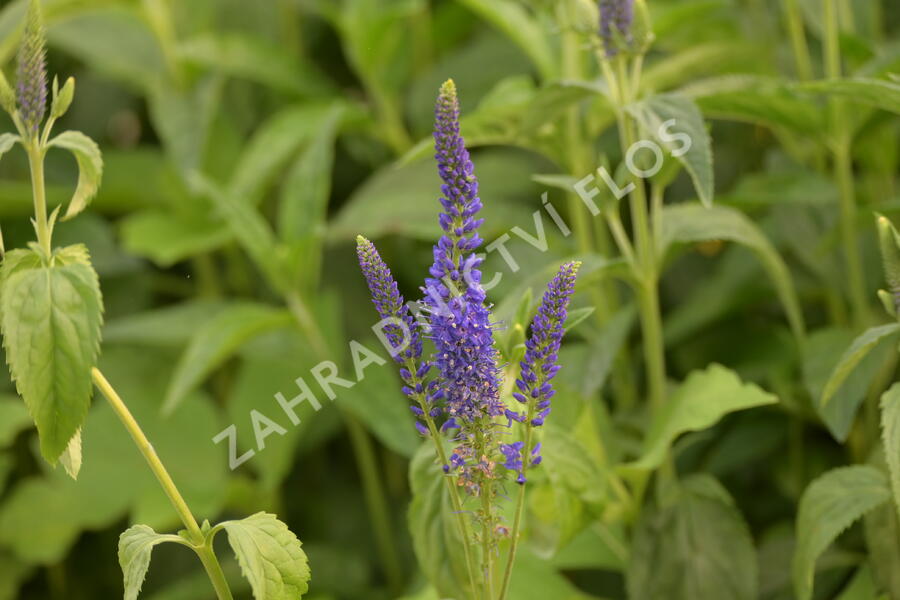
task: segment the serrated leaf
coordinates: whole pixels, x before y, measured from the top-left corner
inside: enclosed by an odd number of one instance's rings
[[[634,537],[630,562],[626,575],[629,598],[644,600],[698,600],[702,599],[757,600],[757,558],[749,528],[727,492],[715,479],[701,475],[685,481],[671,504],[652,510],[643,510]]]
[[[250,582],[255,600],[298,600],[307,592],[310,572],[307,560],[300,541],[287,527],[272,514],[260,512],[242,520],[221,523],[214,530],[224,529],[227,534],[230,544],[235,553],[244,575]]]
[[[626,108],[637,119],[643,129],[684,166],[691,178],[700,201],[707,207],[712,206],[714,195],[714,179],[711,140],[699,108],[689,97],[675,94],[663,94],[652,96]],[[684,141],[672,137],[687,135],[690,144],[687,148]]]
[[[885,458],[887,463],[895,506],[900,516],[900,383],[894,383],[881,397],[881,415],[882,437],[884,446]]]
[[[99,350],[102,302],[97,276],[90,264],[86,249],[79,245],[55,251],[53,266],[36,266],[33,252],[8,253],[2,269],[2,290],[0,296],[4,342],[8,361],[19,392],[23,397],[36,424],[40,437],[42,454],[49,463],[55,464],[85,420],[92,392],[91,369],[96,363]]]
[[[266,305],[246,302],[234,304],[223,309],[197,330],[178,362],[168,388],[163,406],[163,412],[168,415],[174,410],[187,394],[217,367],[249,340],[263,333],[283,327],[291,323],[291,315],[285,311]]]
[[[810,82],[797,84],[798,89],[806,91],[818,92],[834,96],[846,97],[855,103],[865,104],[894,113],[900,114],[900,84],[884,80],[859,77]]]
[[[99,188],[103,170],[103,162],[100,150],[96,143],[89,137],[78,131],[65,131],[50,140],[47,146],[62,148],[70,151],[77,161],[79,172],[77,186],[63,218],[65,220],[72,218],[84,209],[96,194]]]
[[[734,372],[718,364],[713,364],[705,370],[692,372],[668,401],[654,420],[647,434],[642,455],[637,462],[626,465],[626,469],[652,470],[660,465],[672,442],[682,433],[702,430],[712,426],[728,413],[778,403],[777,397],[764,391],[756,385],[743,383]]]
[[[831,470],[815,480],[808,486],[800,500],[797,519],[797,542],[793,562],[793,577],[796,600],[808,600],[812,597],[815,561],[843,531],[868,512],[890,499],[890,492],[886,478],[877,468],[866,465],[855,465]]]
[[[664,254],[673,242],[694,242],[712,240],[729,240],[746,246],[756,254],[769,276],[777,292],[795,336],[802,340],[804,336],[805,327],[799,301],[788,268],[776,249],[754,222],[736,209],[720,206],[706,208],[694,203],[687,203],[664,207],[662,220],[663,224],[661,238],[659,242],[659,253]]]
[[[121,534],[118,547],[118,557],[124,579],[124,600],[136,600],[139,594],[150,565],[153,548],[157,545],[164,542],[173,542],[188,546],[186,541],[176,535],[164,535],[156,533],[153,529],[145,525],[135,525]]]
[[[63,466],[66,472],[73,480],[77,480],[82,464],[82,440],[80,428],[70,440],[66,449],[60,457],[59,461]]]
[[[900,330],[900,323],[893,323],[870,328],[857,337],[844,353],[833,371],[824,388],[820,401],[821,405],[826,406],[847,378],[871,350],[877,346],[883,339],[897,334]]]

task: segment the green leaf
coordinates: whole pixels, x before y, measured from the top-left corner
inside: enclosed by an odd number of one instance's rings
[[[556,73],[556,59],[546,36],[539,23],[519,4],[511,0],[459,0],[459,2],[499,29],[521,48],[529,57],[544,79],[552,79]]]
[[[820,403],[825,407],[847,378],[872,349],[876,347],[881,341],[889,336],[893,336],[900,332],[900,324],[893,323],[870,328],[858,336],[844,353],[835,367],[822,392]]]
[[[0,156],[1,156],[10,150],[13,146],[13,145],[21,140],[20,136],[9,133],[0,134]]]
[[[813,137],[820,137],[826,125],[818,104],[813,99],[804,97],[781,81],[762,77],[738,75],[726,75],[693,83],[681,89],[681,93],[693,98],[704,114],[711,118],[732,120],[767,126],[771,128],[782,128]]]
[[[290,314],[283,310],[260,304],[246,302],[234,304],[222,310],[201,327],[194,335],[178,362],[168,388],[163,406],[163,413],[170,414],[191,390],[198,385],[215,369],[249,340],[263,333],[287,326],[292,322]]]
[[[91,371],[98,357],[103,308],[97,275],[91,266],[86,248],[78,244],[55,251],[52,266],[37,266],[33,253],[22,251],[7,254],[3,264],[0,306],[6,356],[19,392],[23,397],[40,433],[42,455],[49,463],[55,464],[85,420],[92,392]]]
[[[675,94],[654,95],[626,108],[633,114],[644,130],[685,167],[691,178],[700,201],[707,207],[712,206],[714,195],[714,179],[711,140],[699,108],[689,97]],[[673,139],[674,136],[687,136],[687,139]]]
[[[815,562],[831,543],[847,528],[862,516],[890,499],[890,491],[885,477],[877,468],[866,465],[855,465],[831,470],[813,481],[806,489],[800,501],[797,519],[797,542],[793,562],[793,573],[794,589],[797,600],[808,600],[812,597]]]
[[[749,528],[727,492],[716,480],[701,474],[683,482],[672,503],[655,509],[642,511],[632,545],[631,557],[626,576],[629,598],[645,600],[705,600],[710,599],[757,600],[757,558]]]
[[[307,560],[300,541],[275,515],[261,512],[239,521],[228,521],[215,526],[213,533],[224,528],[244,575],[250,582],[255,600],[299,600],[308,590],[310,572]]]
[[[408,514],[408,525],[412,537],[414,550],[420,566],[427,579],[438,590],[440,597],[461,598],[469,597],[465,558],[463,552],[463,542],[458,523],[440,466],[436,462],[436,456],[432,441],[428,440],[421,445],[411,462],[409,474],[412,498]]]
[[[103,160],[98,146],[92,139],[78,131],[65,131],[56,136],[49,141],[48,146],[62,148],[70,151],[76,159],[79,169],[79,174],[77,186],[64,216],[63,220],[72,218],[85,208],[98,191],[103,169]]]
[[[841,593],[835,600],[878,600],[878,595],[876,586],[873,578],[872,571],[869,566],[864,564],[857,572]]]
[[[900,383],[894,383],[881,397],[881,407],[882,413],[881,417],[882,435],[885,457],[890,475],[890,481],[896,507],[900,516]]]
[[[900,115],[900,84],[884,80],[865,78],[845,78],[832,80],[819,81],[797,84],[798,89],[802,90],[827,94],[833,96],[845,97],[855,103],[865,104]]]
[[[152,528],[145,525],[135,525],[122,533],[119,539],[118,552],[119,563],[122,569],[124,578],[124,600],[136,600],[139,594],[150,565],[153,548],[157,545],[164,542],[174,542],[190,547],[186,541],[178,536],[157,534]]]
[[[331,86],[324,76],[312,65],[297,61],[294,55],[275,45],[263,42],[263,38],[231,33],[227,34],[204,33],[189,39],[179,45],[178,52],[187,62],[218,70],[229,75],[261,83],[268,87],[300,95],[325,95],[331,90]]]
[[[134,212],[124,218],[120,225],[123,245],[127,251],[148,258],[161,267],[169,267],[180,261],[218,248],[230,240],[232,236],[228,228],[204,215],[181,214],[155,208]]]
[[[757,255],[775,287],[795,336],[799,339],[803,339],[805,327],[801,310],[788,268],[773,245],[753,222],[738,210],[722,206],[705,208],[697,204],[687,203],[664,207],[662,219],[663,227],[658,251],[664,255],[670,245],[676,242],[694,242],[712,240],[729,240],[746,246]]]
[[[161,83],[154,85],[147,97],[150,117],[155,130],[160,139],[168,157],[184,177],[202,166],[210,132],[210,126],[218,108],[222,87],[222,77],[215,75],[209,75],[199,79],[192,89],[183,89]]]
[[[271,116],[255,130],[239,159],[228,186],[231,191],[240,201],[250,204],[254,204],[264,189],[304,143],[321,133],[324,121],[332,116],[336,109],[335,104],[310,104],[306,103],[287,107]]]
[[[82,464],[82,439],[80,428],[70,440],[66,449],[60,457],[59,461],[63,466],[66,472],[73,480],[77,480]]]
[[[626,469],[652,470],[660,465],[672,442],[682,433],[702,430],[712,426],[728,413],[778,403],[777,397],[764,391],[756,385],[743,383],[734,372],[720,365],[714,364],[705,370],[692,372],[667,402],[659,414],[653,421],[646,437],[641,458],[637,462],[626,465]]]
[[[195,188],[212,201],[217,211],[239,243],[260,270],[265,275],[268,282],[276,291],[286,291],[290,285],[281,250],[276,244],[275,236],[269,224],[251,203],[243,201],[230,191],[221,189],[214,182],[196,173],[193,181]]]

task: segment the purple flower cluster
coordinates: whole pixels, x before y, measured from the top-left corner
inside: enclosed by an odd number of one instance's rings
[[[20,116],[25,127],[31,133],[36,134],[45,114],[47,99],[47,84],[45,38],[38,0],[30,0],[25,30],[17,58],[17,73],[16,96]]]
[[[421,420],[427,407],[432,417],[440,416],[440,409],[430,407],[430,397],[426,392],[423,381],[431,365],[427,360],[419,364],[423,349],[421,334],[413,316],[399,291],[397,283],[372,242],[362,236],[357,236],[357,255],[374,304],[381,319],[386,321],[382,329],[392,348],[399,350],[393,357],[401,366],[400,373],[404,383],[403,393],[417,404],[410,405],[412,410]],[[428,429],[418,418],[415,425],[421,434],[427,434]]]
[[[568,304],[579,263],[566,263],[550,284],[532,325],[515,398],[526,405],[524,414],[510,409],[500,397],[501,372],[494,340],[491,313],[481,281],[481,258],[473,253],[483,242],[477,231],[483,220],[476,217],[482,206],[472,163],[460,133],[458,97],[452,80],[442,86],[436,105],[435,156],[443,183],[439,221],[443,233],[433,250],[434,262],[425,281],[422,305],[429,319],[422,333],[435,344],[431,361],[417,365],[423,351],[413,317],[408,312],[386,265],[369,240],[358,238],[358,257],[380,316],[400,318],[414,333],[414,341],[400,360],[405,393],[420,404],[412,409],[428,427],[418,421],[417,426],[423,434],[436,430],[435,419],[445,417],[441,432],[451,431],[456,444],[443,470],[456,476],[458,483],[474,496],[483,495],[486,485],[498,477],[496,463],[517,474],[517,481],[524,484],[526,467],[540,464],[540,443],[530,447],[530,442],[500,443],[501,417],[525,424],[529,441],[531,428],[541,425],[548,414],[553,391],[550,382],[559,369],[556,364]],[[437,366],[437,376],[425,383],[429,366]],[[480,515],[482,519],[496,520],[496,515]],[[388,333],[397,337],[401,327]]]
[[[569,262],[562,265],[558,273],[549,284],[537,313],[531,324],[531,334],[526,343],[526,353],[520,364],[521,372],[516,384],[518,390],[512,395],[524,408],[524,413],[508,409],[505,414],[509,419],[535,427],[542,426],[551,409],[551,399],[555,393],[551,381],[561,368],[557,363],[560,346],[565,331],[564,327],[569,300],[574,291],[576,276],[581,262]],[[533,448],[524,448],[518,443],[506,445],[502,450],[506,456],[513,446],[517,452],[531,452],[530,465],[540,464],[540,443]],[[507,461],[507,468],[517,467],[519,483],[524,482],[524,462],[520,459],[516,462]]]
[[[607,58],[617,55],[619,51],[621,42],[631,43],[631,29],[634,16],[633,12],[634,0],[598,0],[600,16],[600,36],[603,42]]]

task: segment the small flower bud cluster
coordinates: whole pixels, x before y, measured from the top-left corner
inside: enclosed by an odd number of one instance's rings
[[[45,35],[40,10],[40,3],[36,0],[29,1],[27,20],[22,41],[17,58],[17,73],[16,94],[19,114],[26,131],[36,135],[45,115],[47,103],[47,81]]]

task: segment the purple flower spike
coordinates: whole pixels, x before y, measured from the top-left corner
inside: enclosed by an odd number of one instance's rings
[[[537,313],[531,324],[531,334],[526,343],[526,353],[521,363],[521,374],[516,383],[529,404],[529,414],[533,416],[529,425],[536,427],[543,425],[551,410],[550,401],[554,393],[551,381],[559,369],[556,363],[563,335],[569,300],[574,290],[577,272],[581,262],[570,262],[562,265],[556,276],[549,284]],[[528,450],[531,454],[531,465],[540,464],[540,443]]]
[[[47,97],[47,84],[45,34],[40,9],[40,3],[36,0],[29,0],[28,11],[25,29],[17,57],[17,73],[16,96],[21,120],[29,133],[36,134],[45,114]]]
[[[607,58],[617,55],[622,42],[631,43],[631,30],[633,19],[634,0],[598,0],[600,15],[600,36],[603,42]]]
[[[373,302],[380,317],[393,320],[382,328],[385,336],[393,348],[400,349],[394,358],[401,365],[400,374],[404,383],[403,391],[406,396],[417,403],[410,406],[417,418],[416,425],[418,431],[423,435],[428,435],[428,430],[419,419],[423,419],[425,415],[425,407],[431,406],[433,395],[426,393],[424,379],[430,366],[427,361],[416,365],[422,354],[422,345],[421,334],[413,316],[407,307],[395,281],[389,269],[380,256],[373,243],[362,236],[357,236],[357,251],[359,262],[372,297]],[[403,344],[408,335],[408,343]]]

